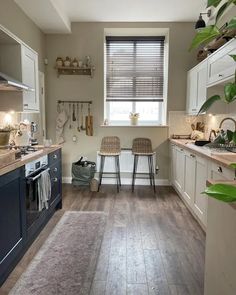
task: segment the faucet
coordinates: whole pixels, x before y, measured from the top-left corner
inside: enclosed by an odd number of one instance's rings
[[[213,142],[212,141],[217,137],[217,135],[215,130],[211,129],[209,136],[209,141]],[[212,140],[212,133],[214,137]]]
[[[224,121],[229,120],[233,121],[233,122],[235,126],[235,132],[236,130],[236,122],[233,118],[228,117],[224,118],[220,123],[219,128],[220,130]]]

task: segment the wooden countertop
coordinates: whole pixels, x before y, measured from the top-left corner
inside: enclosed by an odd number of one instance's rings
[[[215,162],[218,164],[230,169],[234,169],[228,166],[232,163],[236,163],[236,155],[235,153],[227,152],[218,152],[218,153],[213,151],[208,148],[197,146],[193,143],[195,142],[190,140],[176,139],[170,139],[170,142],[193,153],[197,155],[202,156]]]
[[[37,159],[38,158],[53,152],[59,149],[61,149],[61,146],[59,145],[52,145],[51,147],[47,148],[46,148],[43,146],[37,146],[35,147],[39,150],[31,154],[24,156],[20,159],[19,159],[12,163],[8,165],[1,168],[0,169],[0,176],[7,173],[12,171],[20,167],[21,167],[30,162]]]

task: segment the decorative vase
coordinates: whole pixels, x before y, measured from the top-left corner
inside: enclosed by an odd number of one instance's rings
[[[133,126],[138,125],[138,117],[134,117],[130,118],[131,125],[135,125]]]

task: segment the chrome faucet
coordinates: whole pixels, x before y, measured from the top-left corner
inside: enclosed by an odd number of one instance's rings
[[[233,118],[227,117],[225,118],[220,122],[219,129],[221,129],[223,122],[227,120],[230,120],[234,123],[235,127],[235,132],[236,130],[236,122]]]

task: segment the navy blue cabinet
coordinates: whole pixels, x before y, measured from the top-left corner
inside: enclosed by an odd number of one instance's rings
[[[53,152],[48,155],[48,159],[50,171],[51,185],[52,183],[51,190],[51,195],[50,204],[52,205],[59,202],[59,206],[57,207],[61,208],[61,193],[62,181],[61,162],[61,150],[56,150],[58,151]]]
[[[25,236],[25,214],[24,191],[24,187],[23,183],[24,179],[24,171],[23,167],[22,167],[4,175],[0,177],[0,283],[5,279],[7,275],[11,270],[11,265],[17,257],[22,250]]]

